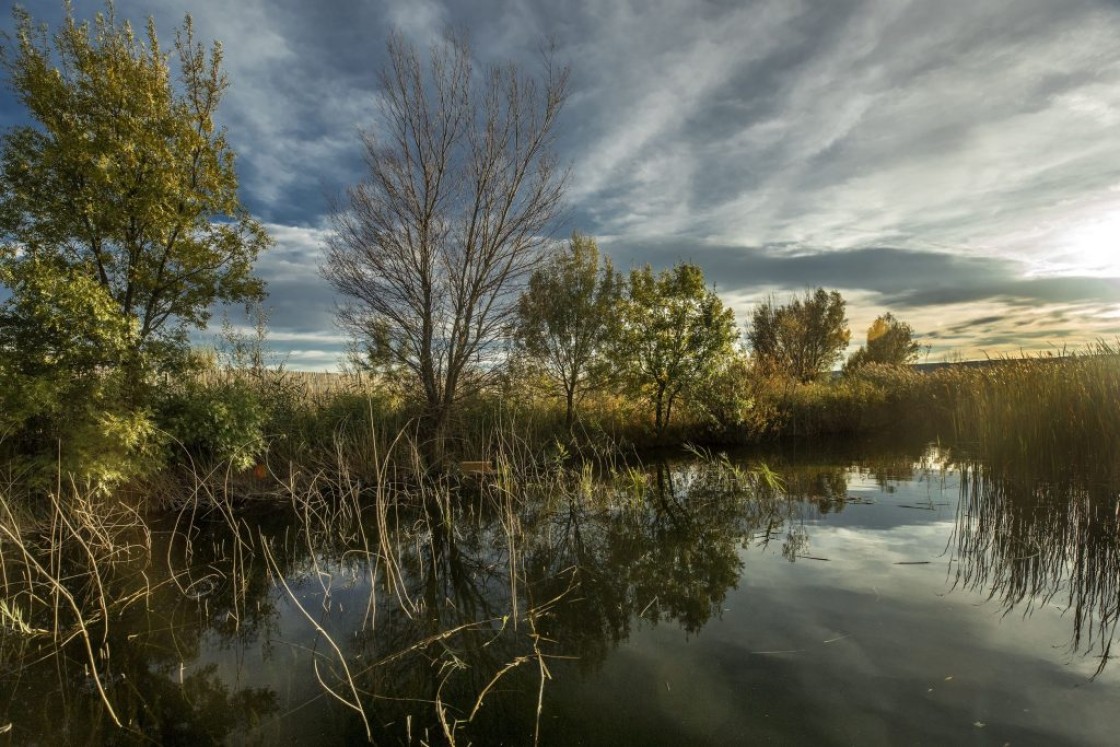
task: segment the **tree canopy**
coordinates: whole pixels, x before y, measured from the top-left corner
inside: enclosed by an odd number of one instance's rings
[[[607,383],[612,377],[606,354],[614,330],[624,283],[608,257],[601,256],[596,242],[593,238],[574,233],[564,250],[556,253],[531,275],[527,288],[519,298],[514,326],[515,349],[526,356],[541,369],[566,400],[566,426],[572,426],[575,407],[582,393]]]
[[[221,47],[215,44],[208,52],[195,40],[189,16],[175,36],[179,73],[175,78],[150,18],[142,40],[116,15],[111,4],[91,22],[77,23],[69,3],[62,27],[52,36],[23,10],[15,9],[16,32],[0,49],[8,84],[26,109],[32,123],[10,128],[0,141],[0,280],[11,294],[0,306],[0,431],[27,454],[39,453],[98,482],[124,478],[151,449],[153,433],[144,387],[152,370],[180,367],[187,356],[189,329],[206,327],[213,303],[260,300],[264,286],[252,273],[253,262],[270,240],[239,203],[233,153],[212,119],[228,83],[221,70]]]
[[[754,310],[748,341],[756,359],[802,382],[811,381],[825,372],[838,360],[850,339],[845,310],[845,301],[837,291],[827,292],[821,287],[782,306],[776,306],[772,299],[761,304]]]
[[[705,381],[730,351],[738,333],[735,327],[733,310],[725,308],[716,292],[706,286],[702,270],[692,263],[681,263],[656,275],[648,265],[631,271],[619,332],[616,338],[616,357],[636,386],[650,397],[655,410],[655,422],[658,436],[662,438],[669,425],[674,405],[681,393]]]
[[[69,6],[62,28],[52,38],[24,11],[17,9],[15,43],[4,48],[3,61],[10,85],[34,123],[9,129],[0,146],[0,262],[14,294],[19,295],[35,275],[80,273],[98,286],[85,291],[105,294],[128,327],[123,354],[105,364],[136,363],[141,354],[154,354],[158,364],[185,350],[187,330],[206,326],[213,302],[242,302],[261,298],[263,284],[251,274],[253,262],[269,241],[262,227],[245,212],[238,199],[234,157],[223,132],[216,129],[212,118],[226,88],[220,44],[207,51],[194,38],[189,16],[175,35],[180,74],[174,79],[150,18],[144,39],[137,39],[130,25],[117,19],[111,5],[91,23],[77,23]]]
[[[888,311],[877,318],[868,329],[866,344],[858,349],[845,364],[845,371],[853,371],[869,364],[904,365],[913,362],[922,346],[914,339],[912,326],[898,320]]]

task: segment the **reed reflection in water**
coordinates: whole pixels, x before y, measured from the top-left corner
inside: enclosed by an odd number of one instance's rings
[[[1117,622],[1117,553],[1116,489],[1101,481],[1044,479],[1025,470],[954,459],[949,451],[887,452],[837,460],[766,458],[780,479],[754,462],[700,452],[674,464],[546,469],[515,475],[505,472],[480,485],[429,484],[418,502],[390,489],[343,480],[290,492],[290,509],[234,514],[225,502],[136,528],[139,551],[121,557],[99,586],[76,576],[72,593],[94,610],[88,635],[98,645],[96,672],[91,672],[80,639],[3,636],[0,717],[24,741],[192,744],[217,742],[386,743],[556,743],[589,706],[577,692],[607,671],[630,640],[661,640],[674,634],[698,641],[709,629],[744,637],[791,602],[810,621],[827,612],[829,630],[847,615],[850,624],[817,640],[814,649],[855,662],[890,659],[891,646],[911,645],[912,630],[900,625],[887,647],[861,629],[878,619],[852,606],[874,603],[869,572],[856,542],[881,542],[899,527],[918,527],[935,539],[917,565],[884,558],[875,573],[907,574],[905,584],[936,584],[925,596],[891,600],[892,615],[919,599],[924,615],[945,585],[942,562],[958,595],[982,594],[999,601],[1006,613],[1055,603],[1069,608],[1073,647],[1099,657],[1098,675],[1105,668]],[[816,679],[843,678],[843,672],[821,672],[822,660],[759,659],[774,652],[736,637],[726,656],[729,675],[740,679],[817,671]],[[940,516],[946,475],[960,475],[959,505]],[[774,687],[772,705],[797,711],[799,693]],[[16,562],[8,563],[7,597],[22,602]],[[743,579],[750,567],[775,583],[752,589]],[[814,535],[827,538],[830,558],[814,557]],[[800,620],[788,616],[774,624],[795,638]],[[29,625],[45,627],[50,604],[40,604]],[[125,727],[108,718],[98,683]],[[653,732],[615,736],[639,741]],[[743,723],[759,716],[741,708]],[[729,605],[739,617],[724,621]]]
[[[957,586],[986,593],[989,599],[997,600],[1006,614],[1016,612],[1027,616],[1041,605],[1053,605],[1069,615],[1072,628],[1070,648],[1099,658],[1098,676],[1108,664],[1120,614],[1120,485],[1109,479],[1034,468],[1024,464],[973,461],[962,464],[954,544],[959,561],[954,578]]]

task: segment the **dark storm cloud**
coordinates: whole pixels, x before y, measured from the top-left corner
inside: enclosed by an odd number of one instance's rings
[[[1064,328],[1054,328],[1053,329],[1025,332],[974,334],[970,334],[970,338],[975,340],[977,347],[998,350],[1013,350],[1017,349],[1024,351],[1037,348],[1036,342],[1048,343],[1043,347],[1052,348],[1061,348],[1066,340],[1075,336],[1076,331]]]
[[[965,257],[957,254],[874,247],[842,251],[806,251],[790,246],[744,248],[733,246],[716,246],[685,241],[651,240],[640,242],[618,240],[603,244],[623,266],[648,262],[663,268],[683,259],[699,264],[723,291],[741,291],[756,287],[781,287],[796,291],[812,285],[864,290],[885,294],[911,294],[923,290],[934,291],[945,286],[974,287],[1007,279],[1017,268],[1009,261],[983,257]]]
[[[928,306],[995,300],[1017,307],[1032,307],[1041,304],[1082,303],[1111,304],[1120,304],[1120,278],[1057,277],[1053,278],[1006,278],[995,281],[962,282],[958,285],[939,286],[926,289],[917,289],[885,294],[889,303],[905,307]]]
[[[274,277],[266,270],[260,273],[267,283],[268,297],[266,304],[269,314],[269,322],[275,327],[292,333],[330,335],[334,326],[334,311],[336,297],[328,285],[314,277]]]
[[[979,317],[967,323],[968,326],[986,326],[1007,321],[1009,317],[1002,315],[993,315],[989,316]],[[964,331],[965,325],[957,325],[953,328],[957,331]]]
[[[1039,319],[1016,319],[1014,314],[987,316],[964,320],[945,327],[924,333],[923,337],[930,341],[964,338],[975,340],[977,345],[984,347],[997,347],[1014,344],[1018,341],[1049,340],[1053,339],[1057,341],[1075,334],[1076,330],[1065,326],[1066,320],[1061,314],[1047,315],[1045,330],[1022,328],[1038,324]]]

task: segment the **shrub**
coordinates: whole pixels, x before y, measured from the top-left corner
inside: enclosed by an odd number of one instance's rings
[[[157,421],[173,442],[179,444],[191,457],[228,462],[237,469],[249,469],[266,450],[265,427],[268,412],[257,390],[250,382],[233,377],[218,381],[206,381],[201,377],[191,376],[162,395],[158,403]]]
[[[744,444],[759,440],[767,431],[778,416],[774,398],[767,396],[767,391],[775,382],[743,355],[729,356],[717,370],[701,385],[693,387],[688,393],[689,412],[697,422],[703,441],[727,444]]]

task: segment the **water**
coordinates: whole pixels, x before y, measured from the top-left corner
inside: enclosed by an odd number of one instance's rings
[[[484,501],[458,496],[453,531],[403,509],[383,515],[382,532],[394,538],[394,565],[376,560],[376,516],[366,515],[363,532],[327,501],[295,523],[277,509],[240,524],[241,545],[219,514],[153,527],[151,555],[115,579],[123,588],[143,577],[147,593],[113,607],[106,637],[95,635],[102,684],[126,730],[111,724],[78,640],[63,646],[5,638],[0,687],[0,726],[11,721],[13,743],[348,743],[372,737],[377,743],[572,744],[1114,744],[1119,722],[1120,671],[1108,658],[1120,601],[1116,489],[1082,476],[977,462],[931,448],[909,453],[896,450],[835,457],[771,455],[766,460],[786,481],[782,492],[762,489],[741,471],[753,461],[688,462],[555,484],[531,498],[494,493]]]

